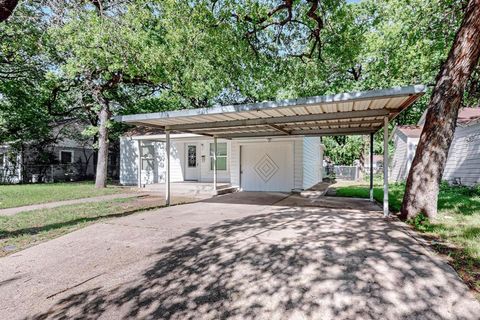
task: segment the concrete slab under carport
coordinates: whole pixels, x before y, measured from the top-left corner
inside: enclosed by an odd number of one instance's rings
[[[200,198],[202,199],[209,198],[215,195],[217,195],[235,192],[239,189],[237,187],[233,187],[228,183],[218,183],[216,187],[210,182],[186,181],[182,181],[180,182],[171,182],[170,188],[172,195],[181,196]],[[166,188],[165,183],[157,183],[153,184],[148,184],[138,189],[142,191],[161,195],[165,195]]]
[[[327,203],[318,198],[315,207],[310,201],[281,193],[236,193],[185,205],[171,207],[102,222],[4,258],[0,259],[0,319],[25,319],[94,318],[107,319],[130,318],[159,319],[478,319],[480,306],[450,266],[411,236],[402,224],[383,218],[380,208],[364,200],[349,199],[352,208],[346,210],[345,199],[329,198]]]

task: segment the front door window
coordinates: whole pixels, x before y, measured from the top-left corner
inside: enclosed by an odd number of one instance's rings
[[[188,167],[192,168],[197,166],[197,157],[196,146],[194,145],[189,145],[188,148],[187,153],[188,151]]]

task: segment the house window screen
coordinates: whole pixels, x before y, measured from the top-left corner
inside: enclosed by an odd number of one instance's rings
[[[227,161],[228,157],[227,152],[227,143],[217,143],[217,170],[227,170]],[[213,170],[214,149],[214,143],[210,143],[210,169]]]
[[[69,151],[61,151],[60,154],[60,163],[63,164],[68,164],[73,162],[73,152]]]
[[[142,159],[142,168],[143,170],[152,171],[154,170],[154,160],[152,159]]]
[[[143,145],[142,148],[142,157],[145,158],[153,158],[155,154],[155,149],[154,145]]]
[[[155,146],[152,144],[145,144],[141,146],[142,158],[142,170],[151,171],[154,169],[155,161],[154,159],[155,155]]]

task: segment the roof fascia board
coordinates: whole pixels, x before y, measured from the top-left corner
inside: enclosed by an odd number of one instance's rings
[[[285,124],[282,126],[275,126],[282,129],[286,131],[278,130],[286,133],[295,130],[296,127],[325,126],[332,126],[355,125],[363,125],[367,124],[372,125],[383,125],[383,119],[376,119],[374,120],[345,121],[330,122],[318,124],[320,123],[311,121],[300,124]],[[261,125],[253,126],[248,126],[247,128],[241,127],[228,127],[201,129],[192,129],[189,131],[193,133],[198,132],[195,130],[200,130],[199,132],[206,130],[210,134],[215,135],[222,132],[226,133],[231,131],[248,130],[264,130],[272,126],[270,125],[265,125]]]
[[[339,130],[339,128],[332,129],[306,130],[292,131],[290,135],[293,136],[311,136],[334,135],[348,135],[365,134],[373,132],[377,128],[344,128]],[[217,138],[231,138],[229,139],[237,138],[260,137],[289,136],[284,133],[278,132],[256,132],[252,133],[244,133],[232,134],[218,135]]]

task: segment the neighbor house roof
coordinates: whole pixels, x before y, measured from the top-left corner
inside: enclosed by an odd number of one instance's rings
[[[401,126],[397,126],[396,129],[404,134],[408,137],[413,138],[419,138],[422,131],[423,126],[409,125],[405,125]]]
[[[475,121],[480,119],[480,108],[462,108],[459,112],[457,121],[457,125],[462,126],[471,124]],[[423,128],[423,125],[425,121],[426,111],[425,111],[420,120],[418,125],[409,125],[397,126],[395,130],[397,130],[401,132],[410,138],[419,138]],[[392,133],[395,134],[395,131]]]
[[[148,136],[164,134],[165,133],[163,129],[153,127],[141,126],[136,126],[134,127],[133,127],[123,134],[124,137],[144,136]]]
[[[480,108],[464,108],[459,111],[459,113],[457,123],[460,124],[466,125],[475,120],[480,119]]]
[[[122,116],[117,116],[115,120],[136,125],[154,127],[163,130],[178,131],[222,138],[252,137],[298,135],[324,135],[365,134],[375,132],[381,128],[385,117],[392,119],[416,101],[426,91],[426,87],[422,85],[398,87],[388,89],[346,93],[332,95],[264,102],[251,104],[235,105],[207,108]]]
[[[470,107],[466,108],[460,108],[457,121],[457,125],[463,126],[471,124],[476,121],[480,119],[480,107]],[[426,116],[427,110],[425,110],[420,119],[418,123],[419,127],[424,125]]]

